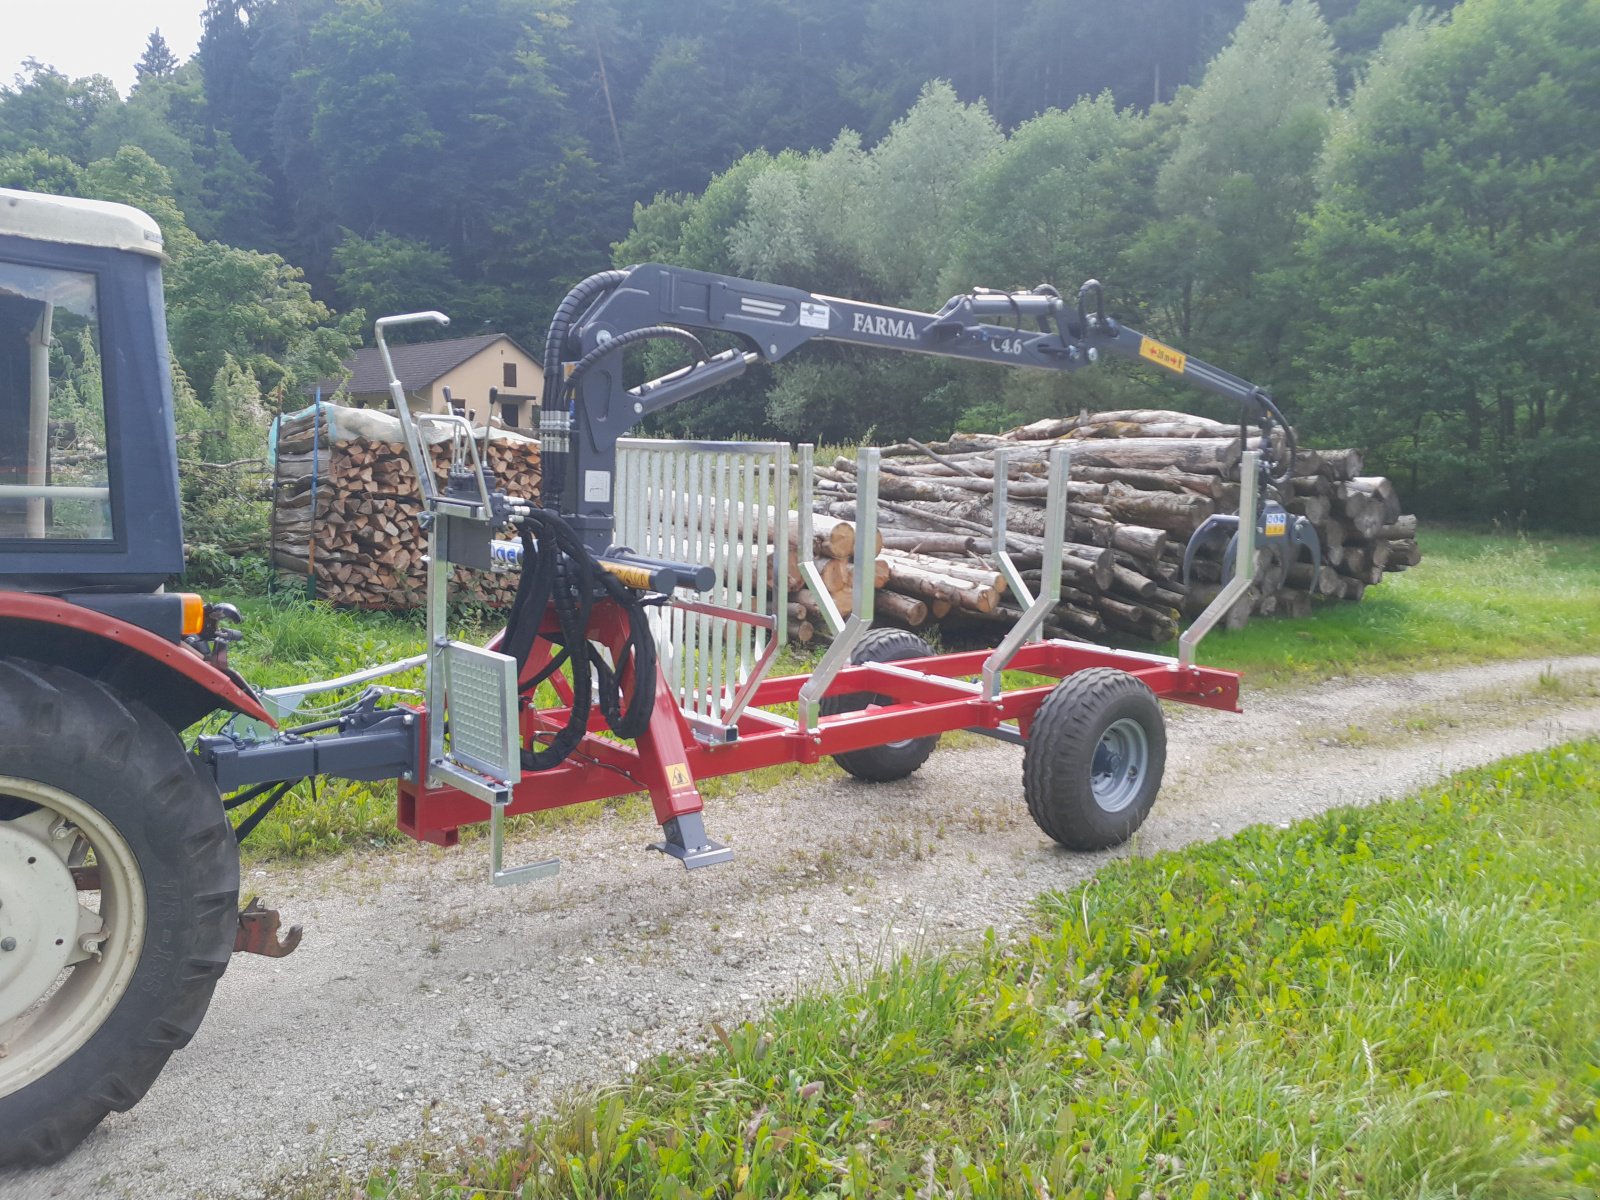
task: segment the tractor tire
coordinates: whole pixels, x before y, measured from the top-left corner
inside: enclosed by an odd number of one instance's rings
[[[834,761],[850,775],[867,782],[891,782],[908,777],[921,767],[938,746],[939,734],[921,738],[909,739],[834,755]],[[923,639],[905,630],[890,628],[871,629],[852,655],[852,664],[891,662],[932,656],[935,652]],[[857,712],[871,705],[893,703],[890,697],[869,693],[849,693],[824,697],[819,708],[823,715]]]
[[[1092,667],[1067,677],[1048,694],[1033,719],[1024,751],[1024,793],[1031,816],[1042,831],[1065,848],[1081,851],[1101,850],[1123,843],[1140,827],[1154,803],[1162,781],[1166,749],[1164,720],[1158,701],[1148,687],[1133,676],[1116,669]]]
[[[145,1094],[171,1054],[194,1035],[231,956],[237,931],[239,851],[213,782],[198,772],[173,729],[152,710],[70,670],[7,657],[0,660],[0,1045],[0,1166],[45,1164],[64,1156],[112,1110],[127,1110]]]

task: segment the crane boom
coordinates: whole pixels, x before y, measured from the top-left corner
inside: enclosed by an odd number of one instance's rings
[[[1073,303],[1048,286],[1025,292],[978,290],[956,296],[932,313],[807,292],[797,288],[661,264],[644,264],[591,277],[572,291],[553,321],[546,351],[546,389],[540,421],[544,476],[542,503],[566,515],[592,552],[603,553],[612,539],[616,442],[647,416],[743,374],[754,363],[777,361],[810,342],[824,341],[1041,370],[1072,371],[1092,366],[1106,355],[1154,364],[1193,385],[1242,404],[1248,417],[1281,416],[1261,388],[1105,316],[1100,283],[1086,282]],[[650,340],[674,340],[689,346],[696,356],[693,364],[641,385],[625,388],[621,358],[626,347]],[[692,330],[734,334],[745,347],[710,354]]]

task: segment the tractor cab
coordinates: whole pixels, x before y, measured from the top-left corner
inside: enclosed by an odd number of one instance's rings
[[[162,241],[159,229],[148,215],[124,205],[0,189],[0,590],[57,594],[151,592],[183,567],[173,412],[161,278]]]

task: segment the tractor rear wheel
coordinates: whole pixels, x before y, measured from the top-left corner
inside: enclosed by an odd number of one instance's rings
[[[197,772],[172,728],[150,709],[72,671],[15,659],[0,659],[0,1165],[40,1164],[60,1158],[112,1110],[127,1110],[144,1095],[172,1052],[189,1042],[233,951],[237,927],[239,852],[213,783]]]
[[[1144,683],[1121,670],[1093,667],[1068,676],[1047,695],[1033,719],[1024,751],[1024,791],[1030,813],[1043,832],[1068,849],[1087,851],[1106,849],[1126,841],[1142,824],[1156,799],[1164,771],[1166,744],[1164,721],[1158,700]]]
[[[835,762],[851,775],[868,782],[889,782],[908,777],[923,765],[940,742],[936,734],[921,738],[908,739],[834,755]],[[892,628],[878,628],[869,631],[852,655],[852,664],[881,663],[933,656],[934,651],[923,639],[908,631]],[[819,708],[823,716],[860,711],[872,705],[887,705],[893,703],[890,697],[869,693],[849,693],[824,697]]]

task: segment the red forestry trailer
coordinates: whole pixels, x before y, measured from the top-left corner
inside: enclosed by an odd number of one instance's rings
[[[810,447],[783,444],[645,441],[624,436],[646,416],[819,340],[1057,371],[1084,369],[1109,355],[1141,360],[1241,403],[1253,420],[1282,419],[1259,389],[1109,319],[1093,280],[1070,302],[1051,289],[957,295],[935,314],[903,310],[657,264],[599,273],[576,286],[554,314],[545,351],[541,497],[506,496],[486,469],[471,426],[457,415],[412,414],[397,379],[389,385],[423,495],[429,552],[424,656],[294,688],[258,692],[228,666],[238,610],[163,588],[184,567],[157,225],[131,207],[0,190],[0,1164],[47,1162],[67,1152],[108,1113],[133,1106],[197,1028],[233,952],[287,954],[299,930],[280,940],[276,912],[240,908],[238,843],[294,782],[320,775],[398,783],[398,825],[416,838],[451,846],[464,825],[488,821],[492,883],[511,884],[550,875],[556,863],[503,864],[506,816],[648,791],[663,835],[655,848],[695,869],[732,857],[705,829],[698,780],[786,762],[834,761],[863,781],[899,780],[918,769],[944,732],[963,729],[1023,745],[1023,793],[1040,828],[1065,847],[1092,851],[1125,841],[1147,816],[1161,782],[1165,753],[1161,698],[1237,712],[1238,676],[1194,664],[1194,646],[1250,582],[1240,571],[1168,658],[1037,637],[1058,596],[1069,464],[1063,449],[1050,460],[1046,554],[1038,596],[1027,589],[1006,548],[1004,469],[996,470],[994,557],[1026,612],[995,650],[939,655],[911,632],[872,627],[877,451],[861,450],[854,612],[844,620],[818,585],[834,641],[811,674],[767,677],[786,620],[781,577],[788,555],[791,465],[800,466],[796,552],[811,577]],[[453,568],[521,572],[505,630],[484,648],[450,638],[445,622]],[[685,349],[686,366],[637,387],[624,384],[626,348],[664,339]],[[1242,470],[1243,514],[1257,514],[1256,491],[1292,469],[1267,436]],[[373,680],[425,664],[425,702],[405,703]],[[1259,515],[1264,545],[1294,554],[1293,525],[1268,506]],[[357,699],[297,719],[303,700],[367,684]],[[1234,521],[1241,561],[1255,563],[1258,519]],[[428,312],[378,320],[378,347],[396,324],[446,321]],[[215,712],[230,714],[220,731],[184,741],[184,731]],[[436,483],[427,442],[450,445],[448,477]],[[712,354],[693,331],[719,333],[737,347]],[[235,827],[227,812],[256,805]]]

